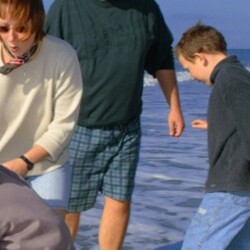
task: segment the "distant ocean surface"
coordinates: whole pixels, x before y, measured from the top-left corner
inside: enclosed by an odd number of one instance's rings
[[[190,80],[189,74],[182,69],[180,65],[176,61],[176,69],[180,95],[186,127],[182,137],[178,138],[173,138],[168,135],[168,129],[166,121],[168,113],[168,107],[159,86],[154,79],[145,74],[145,84],[143,96],[143,112],[141,117],[142,123],[142,144],[139,164],[137,172],[135,188],[133,198],[131,215],[127,233],[124,244],[123,250],[162,250],[179,249],[182,240],[191,218],[195,212],[204,193],[203,189],[208,169],[206,131],[191,128],[191,121],[197,118],[201,118],[206,119],[206,112],[208,99],[211,89],[203,84]],[[102,196],[100,195],[95,207],[81,214],[80,228],[77,240],[82,250],[98,250],[97,238],[99,221],[101,215],[102,203]],[[250,50],[235,50],[228,51],[230,55],[236,55],[243,64],[250,70]]]

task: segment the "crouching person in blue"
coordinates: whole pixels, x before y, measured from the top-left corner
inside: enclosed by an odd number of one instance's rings
[[[66,225],[54,209],[48,206],[27,184],[23,179],[13,172],[0,165],[0,198],[1,202],[0,209],[0,250],[14,250],[18,249],[25,250],[70,250],[74,249],[70,233]]]

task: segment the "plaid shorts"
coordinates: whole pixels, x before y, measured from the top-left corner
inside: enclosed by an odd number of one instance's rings
[[[123,201],[130,200],[132,196],[137,165],[138,165],[141,136],[141,131],[139,118],[125,126],[119,126],[99,128],[90,128],[79,126],[78,125],[70,143],[70,164],[72,168],[72,184],[69,208],[69,212],[79,212],[87,210],[94,206],[99,190],[103,195],[114,199]]]

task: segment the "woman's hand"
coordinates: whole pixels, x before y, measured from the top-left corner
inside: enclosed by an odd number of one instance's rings
[[[24,178],[27,175],[28,171],[27,165],[22,159],[18,158],[11,160],[3,163],[2,165],[10,170],[14,172],[20,176]]]

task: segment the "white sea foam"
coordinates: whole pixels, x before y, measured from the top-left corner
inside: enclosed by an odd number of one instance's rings
[[[144,77],[144,86],[155,86],[157,84],[157,80],[150,75],[149,74],[145,74]]]
[[[182,82],[189,81],[190,79],[190,74],[186,71],[179,71],[176,73],[177,79],[178,82]],[[145,74],[144,79],[144,86],[155,86],[157,84],[157,80],[150,75],[149,74]]]
[[[191,80],[190,75],[187,71],[180,71],[176,73],[177,77],[177,81],[180,82],[187,81]]]

